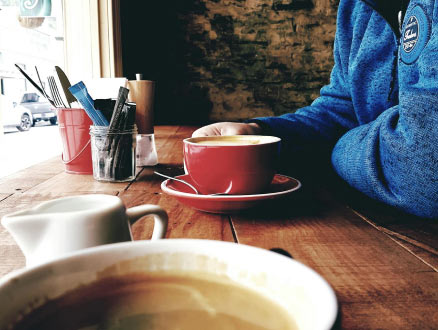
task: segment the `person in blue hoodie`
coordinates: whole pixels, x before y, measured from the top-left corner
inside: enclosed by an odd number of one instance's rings
[[[432,218],[438,218],[438,0],[341,0],[339,5],[334,50],[334,64],[329,84],[321,89],[320,96],[310,105],[295,112],[276,117],[266,117],[251,119],[244,123],[217,123],[203,127],[194,132],[193,136],[246,134],[259,134],[274,135],[282,138],[282,154],[298,155],[305,150],[328,150],[334,170],[351,186],[373,198],[418,216]]]

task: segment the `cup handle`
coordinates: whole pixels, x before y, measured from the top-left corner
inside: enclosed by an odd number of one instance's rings
[[[143,205],[132,207],[126,210],[127,215],[131,226],[139,219],[144,216],[150,214],[154,215],[154,227],[152,237],[151,239],[154,240],[164,238],[166,233],[168,222],[168,216],[165,210],[159,206],[150,204]]]

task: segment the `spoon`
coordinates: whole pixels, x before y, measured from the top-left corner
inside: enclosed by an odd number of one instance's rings
[[[156,171],[153,172],[158,175],[168,179],[177,181],[182,183],[188,186],[198,195],[202,195],[204,194],[200,194],[196,188],[194,186],[187,182],[183,180],[179,179],[169,176],[166,175]],[[215,193],[211,194],[207,194],[204,196],[217,196],[228,195],[228,193]]]
[[[177,181],[187,185],[188,186],[197,194],[199,194],[198,190],[192,185],[189,183],[183,180],[179,179],[160,173],[156,171],[154,171],[154,173],[165,178]]]

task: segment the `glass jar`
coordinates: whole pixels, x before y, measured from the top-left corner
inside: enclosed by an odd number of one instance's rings
[[[137,134],[136,162],[136,166],[153,166],[158,164],[158,158],[154,138],[154,134]]]
[[[99,181],[120,182],[130,181],[136,178],[136,165],[135,161],[136,155],[136,140],[137,130],[135,126],[130,129],[122,130],[112,130],[107,126],[90,126],[91,145],[93,169],[93,175],[94,179]]]

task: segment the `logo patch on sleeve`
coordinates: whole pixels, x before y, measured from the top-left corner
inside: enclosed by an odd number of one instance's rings
[[[411,11],[407,13],[405,17],[405,21],[402,32],[401,41],[401,58],[403,62],[410,64],[416,61],[429,39],[430,30],[429,21],[424,11],[420,6],[415,6]]]

